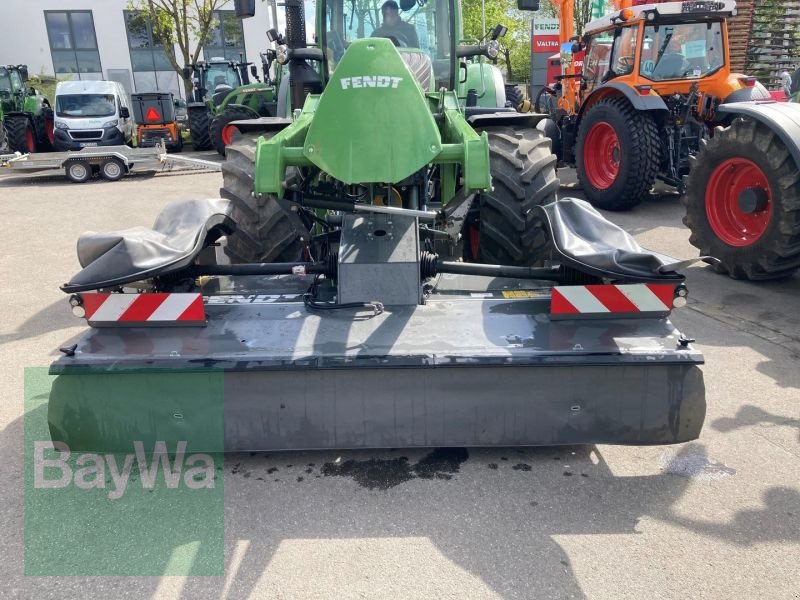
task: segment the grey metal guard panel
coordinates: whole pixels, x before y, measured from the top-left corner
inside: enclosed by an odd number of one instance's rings
[[[108,328],[91,330],[79,340],[75,356],[63,356],[50,367],[56,378],[48,407],[52,438],[63,440],[74,450],[126,450],[134,439],[189,440],[200,450],[209,410],[185,397],[177,420],[167,371],[177,371],[201,379],[210,373],[222,373],[224,391],[219,400],[224,420],[224,448],[228,451],[333,448],[588,444],[669,444],[697,438],[706,412],[700,353],[679,343],[680,335],[667,318],[551,322],[548,317],[549,291],[530,289],[530,283],[442,276],[426,305],[390,309],[375,317],[349,310],[310,313],[300,299],[310,280],[298,277],[254,278],[256,286],[222,282],[207,304],[208,326],[193,328]],[[121,411],[121,402],[136,409]]]
[[[448,291],[446,283],[458,281],[458,276],[442,276],[437,293],[432,294],[423,306],[389,307],[382,315],[374,316],[352,309],[317,312],[308,311],[300,301],[308,280],[288,277],[275,279],[292,281],[295,290],[285,284],[273,291],[262,287],[262,293],[220,294],[207,297],[207,328],[147,328],[125,327],[89,331],[79,342],[75,357],[61,357],[53,366],[54,372],[85,366],[114,369],[135,367],[170,368],[223,368],[228,370],[348,367],[355,364],[378,367],[516,365],[534,364],[703,363],[700,352],[679,346],[680,334],[668,319],[612,319],[552,322],[549,318],[549,294],[547,290],[490,290],[485,286],[474,291]],[[540,297],[503,298],[503,294]]]

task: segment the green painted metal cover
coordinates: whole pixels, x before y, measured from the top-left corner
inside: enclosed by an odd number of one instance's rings
[[[347,183],[397,183],[415,172],[434,159],[442,150],[439,131],[419,85],[390,40],[380,37],[353,41],[335,70],[321,97],[305,141],[304,154],[310,161],[337,180]]]

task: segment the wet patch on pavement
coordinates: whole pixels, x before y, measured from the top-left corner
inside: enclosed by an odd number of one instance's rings
[[[736,470],[723,464],[708,458],[704,452],[690,452],[684,451],[679,454],[675,450],[669,449],[663,452],[659,458],[660,467],[666,473],[680,476],[696,480],[707,481],[716,480],[735,475]]]
[[[322,475],[350,477],[360,485],[368,489],[386,490],[416,478],[450,480],[460,469],[460,465],[468,459],[468,451],[464,448],[437,448],[414,464],[410,464],[407,457],[391,459],[348,460],[340,462],[327,462],[321,468]]]

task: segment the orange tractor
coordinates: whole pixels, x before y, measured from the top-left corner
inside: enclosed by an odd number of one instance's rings
[[[704,254],[720,259],[717,269],[738,278],[763,279],[783,277],[800,267],[800,105],[773,102],[768,91],[753,77],[731,73],[726,19],[737,13],[733,0],[703,0],[632,5],[629,1],[618,2],[614,13],[588,23],[580,40],[573,36],[572,0],[555,1],[561,20],[561,74],[557,85],[543,91],[553,97],[544,106],[550,117],[539,124],[553,141],[554,150],[563,163],[575,166],[587,199],[600,209],[629,210],[647,197],[657,178],[685,195],[687,214],[684,221],[691,230],[691,241]],[[585,51],[582,71],[576,74],[572,55]]]

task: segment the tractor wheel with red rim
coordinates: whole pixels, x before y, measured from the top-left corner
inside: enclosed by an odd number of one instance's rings
[[[244,120],[258,117],[252,111],[237,107],[228,107],[212,120],[209,129],[209,134],[212,142],[215,148],[220,155],[225,156],[225,148],[232,143],[233,137],[239,133],[237,128],[229,123],[233,121]]]
[[[37,148],[36,138],[32,123],[27,117],[19,115],[10,116],[5,119],[5,124],[8,134],[10,147],[13,152],[30,153],[36,152]]]
[[[687,182],[687,193],[684,199],[687,211],[683,221],[691,231],[690,242],[700,250],[702,255],[717,258],[716,270],[736,278],[759,280],[786,277],[800,267],[800,165],[782,138],[766,125],[750,119],[738,118],[728,127],[716,130],[712,139],[702,142]]]
[[[652,115],[647,112],[637,111],[625,98],[615,97],[602,100],[588,108],[580,121],[576,146],[576,162],[578,177],[588,201],[597,208],[608,210],[629,210],[647,197],[655,181],[660,161],[661,149],[657,125]]]

